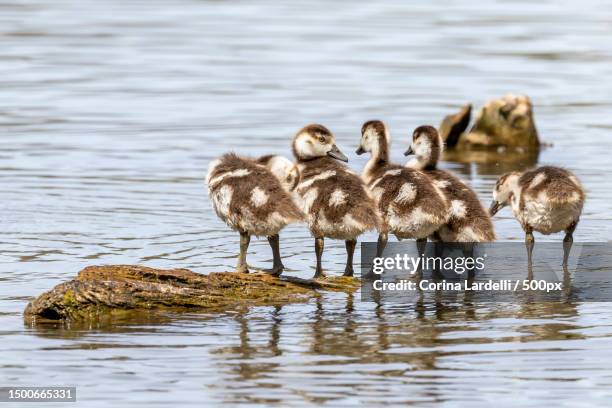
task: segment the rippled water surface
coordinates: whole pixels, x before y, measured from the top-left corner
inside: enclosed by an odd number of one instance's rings
[[[205,191],[204,174],[210,160],[228,150],[254,155],[273,153],[289,154],[289,140],[298,128],[309,122],[322,122],[336,133],[340,147],[349,153],[356,148],[362,121],[376,117],[388,121],[394,142],[393,157],[399,162],[412,129],[423,122],[435,124],[466,101],[478,105],[509,92],[530,94],[542,140],[554,144],[540,153],[538,163],[566,165],[581,178],[589,194],[576,241],[608,241],[612,231],[611,211],[612,89],[612,8],[606,1],[496,1],[376,2],[166,1],[6,1],[0,2],[0,383],[6,385],[76,385],[79,400],[90,408],[127,400],[136,406],[217,403],[264,405],[393,405],[406,402],[485,406],[511,400],[525,407],[564,403],[568,406],[608,405],[612,396],[612,306],[608,304],[468,304],[374,305],[343,294],[330,294],[306,304],[233,310],[224,313],[156,314],[91,326],[27,327],[21,317],[27,301],[91,264],[137,263],[157,267],[187,267],[199,272],[226,270],[234,265],[239,238],[214,216]],[[289,275],[307,276],[313,273],[313,243],[304,227],[290,225],[282,235],[281,245]],[[471,184],[486,202],[495,179],[504,167],[443,163]],[[494,222],[501,240],[522,240],[522,231],[506,210]],[[342,272],[344,244],[328,241],[323,261],[331,274]],[[265,239],[251,242],[250,264],[264,267],[272,258]],[[350,155],[352,168],[361,169],[366,158]]]

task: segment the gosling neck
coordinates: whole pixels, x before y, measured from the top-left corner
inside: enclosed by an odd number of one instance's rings
[[[437,165],[440,157],[441,149],[439,145],[432,144],[429,149],[424,152],[418,152],[413,159],[408,162],[406,166],[419,170],[433,170],[437,169]]]
[[[372,152],[372,156],[370,160],[373,160],[380,165],[384,165],[389,163],[389,148],[386,135],[382,134],[378,134],[377,143],[373,145]]]
[[[365,183],[369,183],[373,175],[373,171],[386,165],[389,164],[389,147],[385,134],[381,135],[378,135],[378,143],[374,144],[371,151],[371,157],[366,165],[364,169],[363,176]]]
[[[510,201],[511,207],[512,208],[514,212],[518,211],[520,198],[521,190],[519,183],[519,177],[517,176],[518,177],[513,177],[509,182],[510,188],[512,193]]]

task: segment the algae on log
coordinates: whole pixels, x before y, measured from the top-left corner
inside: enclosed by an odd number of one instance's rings
[[[34,321],[39,318],[50,320],[82,320],[107,314],[129,310],[171,308],[220,308],[241,305],[271,305],[304,301],[319,295],[318,290],[347,291],[355,291],[359,286],[359,282],[356,278],[332,277],[315,281],[289,277],[278,278],[265,274],[246,274],[231,272],[211,273],[207,275],[198,274],[186,269],[161,270],[140,266],[116,265],[114,266],[94,266],[83,269],[75,279],[58,285],[49,291],[44,293],[28,304],[24,313],[26,319]]]
[[[495,150],[501,148],[521,152],[538,150],[540,144],[533,115],[533,109],[531,101],[528,96],[516,96],[508,93],[505,97],[489,101],[476,113],[474,123],[471,129],[466,132],[471,118],[471,105],[464,105],[457,114],[445,116],[440,126],[440,134],[448,147],[460,150],[481,149],[491,149]]]

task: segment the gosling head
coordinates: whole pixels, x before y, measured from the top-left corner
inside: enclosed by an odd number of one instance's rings
[[[356,150],[356,154],[360,155],[366,152],[372,153],[372,157],[386,160],[388,157],[388,149],[390,142],[390,137],[386,126],[381,120],[372,120],[365,122],[362,126],[360,143],[358,149]]]
[[[294,138],[292,147],[294,155],[298,161],[304,161],[322,157],[328,156],[341,161],[348,162],[348,158],[342,153],[336,145],[335,137],[328,129],[321,125],[317,124],[311,124],[301,129]]]
[[[437,130],[434,127],[427,125],[416,127],[413,133],[411,145],[404,154],[405,156],[416,155],[415,159],[409,162],[409,166],[422,169],[435,168],[440,157],[443,147],[443,142]]]
[[[266,167],[276,176],[285,190],[290,191],[294,190],[298,183],[299,182],[300,174],[298,167],[288,159],[282,156],[276,155],[261,156],[257,161]]]
[[[511,172],[503,175],[497,180],[493,193],[493,199],[489,211],[491,216],[495,215],[498,211],[509,204],[510,204],[511,200],[515,199],[515,192],[518,185],[518,181],[520,177],[520,172]]]

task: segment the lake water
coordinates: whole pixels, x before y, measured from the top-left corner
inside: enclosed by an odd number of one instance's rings
[[[93,264],[137,263],[155,267],[186,267],[202,273],[233,268],[239,237],[216,218],[208,200],[204,179],[209,160],[229,150],[251,155],[270,153],[290,154],[289,140],[302,125],[320,121],[334,131],[354,170],[362,169],[366,159],[354,155],[363,121],[380,117],[391,127],[394,160],[400,161],[412,129],[423,123],[437,124],[466,101],[477,105],[510,92],[531,95],[541,139],[554,145],[540,152],[539,164],[559,164],[573,170],[585,183],[588,199],[575,241],[608,242],[612,232],[611,134],[612,130],[612,8],[606,1],[509,1],[365,2],[177,1],[2,1],[0,7],[0,385],[75,385],[82,406],[168,406],[170,401],[190,405],[225,403],[250,406],[393,405],[406,402],[452,406],[542,405],[589,406],[609,404],[612,394],[612,303],[374,305],[345,294],[328,294],[307,304],[230,310],[225,313],[148,314],[109,325],[28,327],[21,315],[28,300]],[[288,226],[280,238],[288,274],[307,277],[314,272],[313,240],[303,226]],[[471,164],[443,163],[472,185],[486,204],[500,168]],[[523,240],[522,230],[506,209],[494,220],[500,240]],[[323,264],[332,275],[343,271],[344,243],[327,241]],[[266,240],[252,241],[249,263],[264,267],[272,260]],[[561,240],[561,236],[536,236],[536,240]],[[372,232],[361,239],[375,240]]]

